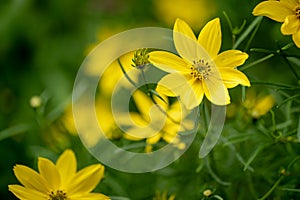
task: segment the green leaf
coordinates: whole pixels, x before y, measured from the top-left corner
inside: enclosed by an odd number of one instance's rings
[[[233,49],[235,49],[243,42],[256,26],[260,24],[260,22],[263,18],[261,15],[260,17],[256,17],[254,21],[253,19],[253,21],[248,27],[237,40],[233,46]]]
[[[18,125],[11,127],[1,131],[0,134],[0,141],[7,138],[23,133],[29,130],[32,127],[28,124],[18,124]]]
[[[247,170],[249,166],[260,152],[264,147],[263,145],[259,145],[247,161],[243,169],[245,171]]]

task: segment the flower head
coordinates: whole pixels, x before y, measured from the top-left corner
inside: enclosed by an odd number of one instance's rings
[[[74,153],[70,150],[66,150],[57,160],[56,164],[47,159],[43,158],[38,158],[38,167],[39,173],[24,165],[16,165],[14,168],[15,175],[23,186],[17,185],[9,185],[9,190],[17,197],[22,200],[98,200],[107,200],[111,198],[99,193],[91,193],[91,192],[103,177],[104,171],[104,166],[97,164],[92,165],[83,169],[76,173],[77,163]]]
[[[156,191],[155,196],[153,199],[154,200],[175,200],[175,196],[174,194],[168,197],[168,195],[166,191],[162,192],[158,191]]]
[[[252,90],[248,90],[246,94],[246,98],[243,104],[246,109],[247,109],[249,114],[254,118],[257,119],[264,115],[271,110],[275,103],[275,99],[274,98],[272,95],[268,95],[256,94],[256,91]]]
[[[253,11],[253,15],[258,16],[265,16],[269,18],[278,22],[283,22],[281,29],[282,34],[287,35],[292,35],[292,38],[297,47],[300,48],[300,1],[298,0],[282,0],[278,1],[264,1],[260,3],[255,7]]]
[[[127,116],[121,117],[122,121],[121,122],[125,125],[130,125],[130,128],[126,132],[124,136],[127,139],[135,141],[146,139],[146,152],[152,151],[152,146],[162,140],[173,145],[179,149],[185,149],[185,144],[180,140],[180,136],[177,134],[179,131],[190,130],[194,128],[194,123],[190,120],[185,118],[188,113],[178,101],[176,101],[170,105],[167,98],[162,97],[164,101],[157,97],[152,97],[155,99],[156,105],[151,99],[151,98],[141,91],[137,90],[133,93],[133,98],[139,112],[140,113],[132,112],[130,114],[130,120]],[[135,126],[131,125],[133,121]]]
[[[246,86],[251,86],[248,78],[241,72],[236,69],[236,67],[243,64],[249,55],[238,50],[230,50],[220,53],[219,52],[221,45],[221,30],[219,17],[206,24],[200,33],[197,40],[192,30],[187,23],[180,19],[176,20],[174,27],[173,37],[176,49],[180,57],[171,53],[162,51],[150,52],[149,61],[162,70],[170,73],[160,80],[157,87],[157,92],[170,96],[180,96],[182,103],[189,109],[196,107],[201,103],[204,95],[213,103],[217,105],[225,105],[230,103],[230,99],[227,88],[232,88],[240,84]]]

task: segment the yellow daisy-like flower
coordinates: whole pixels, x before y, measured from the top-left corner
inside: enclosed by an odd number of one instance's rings
[[[122,124],[127,125],[131,125],[132,121],[138,126],[133,126],[125,133],[124,138],[135,141],[146,139],[146,152],[152,151],[152,146],[160,141],[161,139],[168,143],[170,143],[180,149],[185,149],[185,144],[180,141],[180,138],[177,133],[180,131],[190,130],[194,128],[194,123],[190,120],[184,119],[188,113],[180,104],[178,101],[175,102],[170,106],[166,97],[163,101],[157,97],[154,97],[157,103],[156,106],[148,96],[141,91],[137,90],[133,93],[133,98],[138,109],[140,113],[131,112],[130,115],[131,119],[128,119],[128,117],[120,117]],[[141,127],[143,131],[141,133]],[[159,110],[158,105],[160,108]]]
[[[43,158],[38,158],[38,167],[39,173],[28,167],[23,165],[16,165],[14,168],[15,175],[23,186],[17,185],[9,185],[9,190],[17,197],[22,200],[94,200],[107,200],[111,198],[99,193],[91,193],[91,192],[103,177],[104,173],[104,166],[97,164],[92,165],[83,169],[76,173],[77,163],[74,153],[70,150],[66,150],[57,160],[56,164],[47,159]]]
[[[251,116],[252,117],[257,119],[264,115],[271,110],[275,103],[275,100],[273,96],[271,95],[267,95],[257,94],[256,91],[252,90],[248,90],[246,94],[246,99],[243,104],[244,106],[248,111],[248,112]]]
[[[206,24],[200,33],[197,40],[192,30],[187,23],[180,19],[177,19],[174,26],[173,37],[174,42],[177,52],[181,57],[168,52],[162,51],[151,52],[149,61],[162,70],[170,73],[160,80],[157,87],[157,91],[168,96],[180,96],[182,103],[189,109],[196,107],[201,103],[204,95],[213,103],[217,105],[225,105],[230,103],[230,99],[227,88],[232,88],[240,84],[246,86],[250,86],[249,80],[243,73],[236,69],[236,67],[242,65],[248,57],[247,54],[238,50],[230,50],[220,53],[219,52],[221,45],[221,27],[219,17]]]
[[[166,191],[163,192],[157,191],[154,198],[152,199],[155,200],[175,200],[175,196],[174,194],[168,197],[168,195]]]
[[[279,1],[264,1],[260,3],[255,7],[253,11],[253,15],[258,16],[265,16],[269,18],[278,22],[283,22],[281,29],[282,34],[287,35],[292,35],[292,38],[297,47],[300,48],[300,0],[281,0]]]

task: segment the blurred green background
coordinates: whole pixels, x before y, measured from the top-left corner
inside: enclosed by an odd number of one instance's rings
[[[223,13],[225,10],[234,27],[239,26],[246,20],[246,28],[255,18],[251,13],[256,4],[261,1],[217,0],[208,1],[200,0],[183,1],[159,0],[90,0],[86,1],[74,0],[47,0],[43,1],[31,0],[2,0],[0,7],[0,164],[0,199],[16,199],[8,190],[7,185],[17,183],[12,170],[15,164],[24,164],[31,167],[35,166],[37,156],[44,156],[55,160],[64,149],[71,148],[75,151],[79,160],[79,168],[95,162],[85,150],[77,136],[68,134],[59,119],[70,104],[73,84],[78,70],[82,62],[94,45],[119,32],[138,27],[151,26],[172,28],[176,17],[180,17],[188,22],[197,34],[206,22],[216,17],[221,17],[223,39],[222,50],[232,48],[232,34]],[[97,189],[107,195],[127,197],[131,199],[152,199],[156,190],[168,191],[179,199],[203,199],[202,191],[210,189],[225,199],[253,199],[264,194],[277,179],[280,169],[286,167],[300,152],[299,143],[290,141],[277,142],[265,148],[253,161],[253,170],[243,170],[243,166],[236,158],[236,152],[249,159],[258,144],[269,144],[271,139],[258,134],[235,144],[235,150],[221,145],[216,147],[210,165],[224,181],[212,176],[207,160],[202,160],[197,157],[202,135],[183,157],[169,167],[153,173],[139,174],[127,174],[107,168],[105,178]],[[293,77],[282,57],[275,58],[244,71],[252,80],[269,80],[289,84],[295,84]],[[289,36],[283,37],[280,32],[280,24],[264,18],[250,47],[256,47],[277,50],[275,39],[282,46],[292,41]],[[227,137],[244,134],[245,127],[241,128],[234,120],[229,121],[223,134]],[[286,187],[300,188],[299,174],[300,166],[295,164],[294,173],[285,180]],[[271,199],[298,199],[300,193],[278,190]],[[42,106],[38,108],[30,107],[30,98],[36,95],[42,97]],[[248,64],[267,54],[251,52],[247,48],[250,58]],[[294,118],[300,115],[296,109],[291,118],[292,124],[289,130],[297,128]],[[232,90],[232,94],[237,96],[235,103],[239,104],[241,88]],[[251,121],[248,130],[257,133],[258,125]],[[270,116],[263,122],[266,128],[270,122]],[[243,51],[246,46],[245,41],[238,47]],[[278,95],[276,101],[283,101]],[[293,52],[299,53],[298,49],[292,49]],[[286,106],[277,112],[282,113]],[[285,120],[283,115],[278,121]]]

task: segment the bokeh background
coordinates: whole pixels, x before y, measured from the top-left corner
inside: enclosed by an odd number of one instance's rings
[[[132,28],[150,26],[172,28],[176,18],[179,17],[188,22],[197,34],[206,22],[216,17],[220,17],[222,26],[222,50],[230,49],[234,43],[231,31],[223,11],[226,12],[236,30],[245,22],[245,30],[255,18],[252,14],[252,10],[259,1],[221,0],[114,0],[50,0],[43,1],[31,0],[2,0],[0,7],[0,193],[1,199],[16,199],[8,190],[7,185],[17,183],[12,170],[15,164],[23,164],[35,168],[38,155],[55,160],[62,151],[67,148],[73,149],[77,156],[80,168],[92,163],[96,162],[86,151],[76,134],[70,134],[65,114],[70,109],[72,89],[77,71],[90,50],[97,44],[115,34]],[[299,144],[295,139],[295,131],[288,135],[283,135],[280,141],[260,133],[271,127],[271,114],[263,118],[263,130],[259,130],[260,123],[256,124],[257,119],[242,118],[238,115],[242,89],[239,87],[231,91],[233,102],[224,132],[225,137],[222,144],[217,146],[211,159],[197,159],[198,152],[202,135],[181,159],[166,168],[153,173],[139,174],[128,174],[106,168],[105,178],[96,190],[108,195],[134,199],[152,199],[156,191],[166,191],[170,194],[175,194],[177,199],[204,199],[203,191],[207,189],[225,199],[254,199],[261,196],[270,189],[280,175],[280,170],[286,167],[300,152]],[[265,18],[248,48],[246,40],[237,48],[248,52],[250,56],[246,64],[250,63],[268,54],[250,52],[249,48],[261,48],[277,50],[276,40],[282,46],[292,41],[289,36],[282,36],[280,32],[280,24]],[[244,71],[250,79],[290,84],[297,84],[285,61],[278,55],[271,59],[254,66]],[[291,167],[291,175],[284,179],[282,188],[298,189],[296,193],[278,188],[271,199],[300,199],[299,163]],[[280,94],[276,96],[277,92],[274,88],[252,85],[256,91],[275,94],[276,104],[283,101],[284,95]],[[298,129],[295,120],[299,114],[299,108],[292,102],[289,108],[295,108],[290,117],[290,125],[284,128],[290,130]],[[276,119],[278,123],[286,120],[284,113],[285,105],[275,111],[280,113]],[[238,155],[242,156],[252,164],[251,171],[237,159]],[[30,100],[37,95],[41,101],[41,106],[35,109]],[[264,148],[253,154],[261,144]],[[292,48],[293,53],[299,53],[298,49]],[[235,135],[234,142],[227,142]],[[250,129],[255,135],[248,135]],[[243,123],[250,125],[244,128]],[[253,160],[248,160],[253,155]]]

